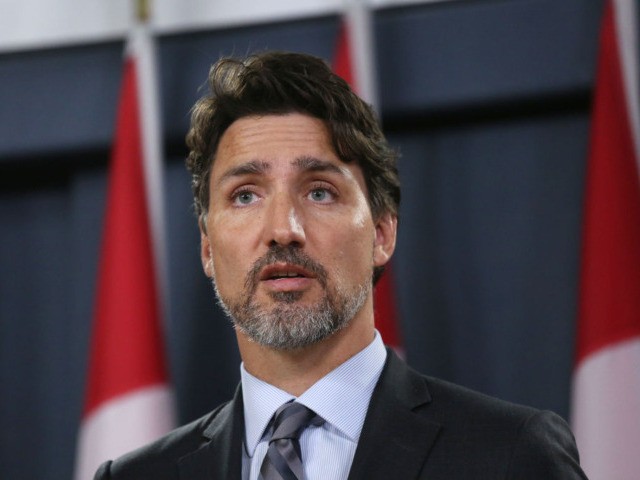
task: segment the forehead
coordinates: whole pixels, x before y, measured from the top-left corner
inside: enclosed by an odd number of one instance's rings
[[[282,155],[302,149],[309,150],[316,150],[320,153],[329,153],[335,156],[331,143],[328,129],[321,120],[302,114],[293,113],[285,115],[271,115],[243,117],[237,120],[230,125],[221,137],[217,150],[216,159],[229,157],[244,160],[248,156],[252,156],[259,152],[263,155],[280,151]]]
[[[291,113],[284,115],[249,116],[238,119],[229,126],[220,139],[212,167],[211,180],[219,179],[231,168],[250,162],[268,165],[268,170],[274,172],[280,169],[300,165],[301,159],[314,159],[334,165],[349,176],[353,176],[364,187],[364,180],[360,167],[354,163],[347,164],[341,161],[335,152],[328,128],[322,120],[301,113]]]

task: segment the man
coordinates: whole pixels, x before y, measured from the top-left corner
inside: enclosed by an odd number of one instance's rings
[[[217,298],[234,323],[242,360],[241,385],[232,401],[153,444],[100,467],[96,479],[371,479],[584,479],[574,441],[565,423],[557,415],[507,403],[416,373],[384,347],[375,329],[372,286],[394,251],[400,190],[395,158],[370,109],[320,60],[306,55],[271,52],[239,61],[225,58],[212,67],[209,78],[211,93],[195,105],[188,137],[190,169],[201,236],[201,255],[204,272],[212,279]]]

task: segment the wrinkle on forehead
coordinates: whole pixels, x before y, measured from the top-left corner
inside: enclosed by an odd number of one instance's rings
[[[261,144],[266,140],[286,143],[292,146],[298,146],[312,144],[328,146],[333,151],[328,130],[323,120],[307,115],[294,113],[283,115],[249,116],[240,118],[232,123],[223,134],[218,146],[218,151],[230,156],[240,156],[256,147],[256,144]],[[287,123],[284,127],[278,120],[295,116],[302,117],[303,121]],[[229,137],[235,137],[233,142],[228,141]]]

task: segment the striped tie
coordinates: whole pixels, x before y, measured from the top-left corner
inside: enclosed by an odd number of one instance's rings
[[[301,404],[293,402],[282,405],[275,413],[272,428],[273,432],[266,455],[261,466],[260,474],[263,480],[303,480],[304,478],[299,438],[302,432],[311,424],[318,426],[323,424],[324,420],[311,410]]]

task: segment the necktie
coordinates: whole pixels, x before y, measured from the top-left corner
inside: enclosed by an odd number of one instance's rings
[[[284,404],[276,411],[272,428],[273,432],[266,455],[261,466],[260,474],[263,480],[303,480],[303,470],[299,438],[302,432],[310,425],[321,425],[325,421],[311,410],[301,404],[293,402]]]

